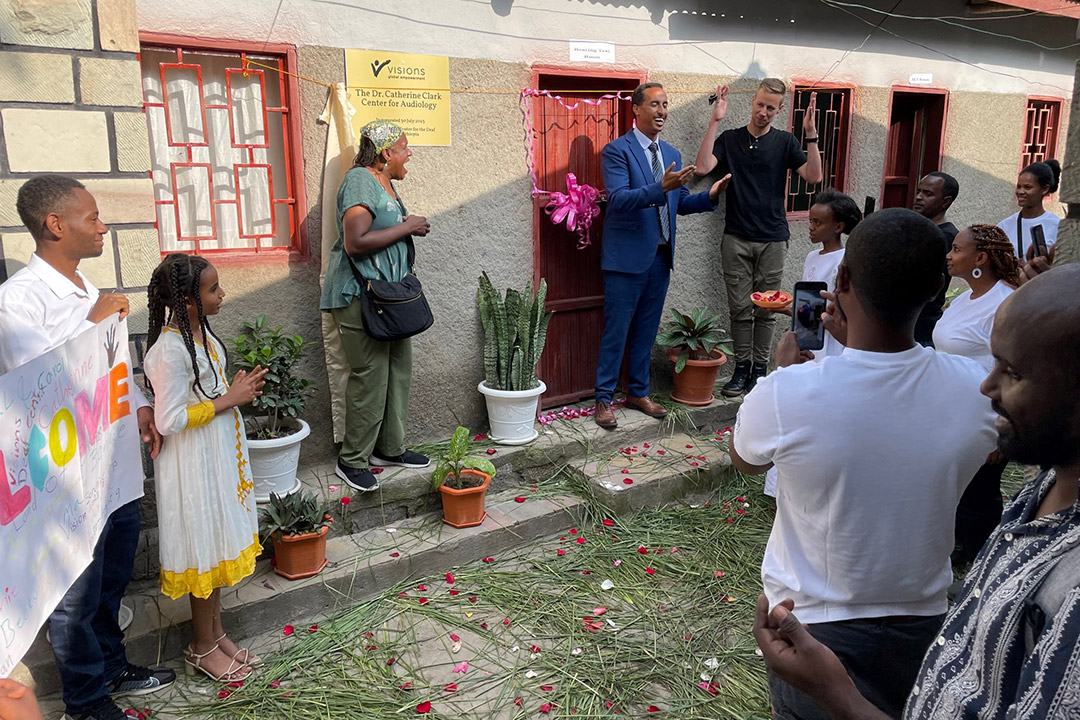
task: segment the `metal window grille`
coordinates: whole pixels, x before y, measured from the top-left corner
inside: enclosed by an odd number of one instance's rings
[[[797,172],[790,171],[786,203],[787,213],[808,212],[815,194],[824,187],[832,187],[846,192],[847,172],[851,117],[852,92],[850,88],[813,88],[817,95],[817,128],[819,136],[819,150],[822,154],[823,173],[824,181],[818,184],[809,184],[802,179]],[[795,86],[792,114],[792,131],[801,146],[805,147],[805,135],[802,125],[812,90],[806,87]]]
[[[1020,165],[1021,169],[1035,162],[1043,161],[1054,157],[1057,149],[1058,132],[1062,103],[1061,99],[1031,98],[1027,102],[1024,140]]]
[[[286,71],[286,59],[279,55],[258,55],[241,52],[203,51],[150,45],[141,47],[144,104],[149,130],[159,238],[162,253],[187,252],[198,254],[300,250],[288,121],[291,110],[284,73],[245,67],[245,58]]]

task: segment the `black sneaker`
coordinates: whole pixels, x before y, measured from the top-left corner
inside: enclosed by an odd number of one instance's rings
[[[392,457],[384,457],[374,451],[369,459],[370,464],[381,467],[390,466],[396,466],[410,468],[424,468],[430,466],[430,459],[418,453],[406,449],[403,454]]]
[[[741,395],[747,391],[747,386],[750,380],[751,368],[751,362],[747,361],[737,361],[731,379],[723,386],[721,391],[722,395],[729,397],[735,397]]]
[[[368,468],[354,468],[344,465],[339,460],[334,473],[345,482],[350,487],[361,492],[369,492],[379,489],[379,484],[374,475]]]
[[[172,685],[176,679],[176,673],[171,669],[158,666],[149,668],[135,665],[128,663],[127,668],[109,684],[109,695],[143,695],[159,691]]]
[[[768,368],[767,364],[763,363],[753,363],[748,381],[746,387],[746,393],[749,393],[755,387],[758,380],[766,376]]]
[[[122,711],[110,697],[107,696],[96,704],[83,712],[71,713],[66,713],[62,716],[62,720],[130,720],[128,716]]]

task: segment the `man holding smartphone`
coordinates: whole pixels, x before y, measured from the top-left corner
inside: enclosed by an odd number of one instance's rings
[[[1080,281],[1080,265],[1073,264],[1030,278],[998,308],[991,343],[996,365],[981,387],[997,412],[997,446],[1012,461],[1045,467],[1039,478],[1023,487],[1005,511],[1001,522],[969,572],[941,631],[925,656],[905,708],[904,720],[981,718],[985,720],[1039,720],[1075,716],[1080,675],[1080,539],[1080,358],[1075,351],[1080,342],[1080,307],[1074,292]],[[770,670],[810,695],[830,717],[839,720],[884,720],[893,716],[860,692],[840,659],[816,639],[813,627],[802,625],[790,600],[781,601],[770,613],[765,599],[759,599],[754,632]]]
[[[770,606],[792,597],[812,635],[839,655],[860,691],[892,716],[899,716],[927,647],[936,638],[947,608],[955,511],[963,491],[994,446],[994,412],[978,387],[986,372],[973,360],[932,351],[914,342],[914,325],[923,306],[941,287],[944,250],[937,227],[910,209],[887,209],[870,215],[853,229],[837,274],[833,301],[845,322],[832,326],[846,350],[807,365],[814,352],[799,349],[794,331],[784,335],[777,350],[778,370],[759,381],[740,408],[729,452],[736,469],[752,475],[777,468],[777,513],[762,564],[763,584]],[[772,673],[769,679],[773,709],[778,717],[804,719],[825,717],[813,700]],[[957,418],[957,422],[933,423],[928,418]]]

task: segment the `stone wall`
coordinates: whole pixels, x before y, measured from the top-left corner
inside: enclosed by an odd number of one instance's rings
[[[97,198],[100,214],[109,227],[103,256],[81,263],[82,270],[99,289],[119,290],[132,296],[133,326],[145,326],[145,285],[149,272],[159,260],[153,190],[149,176],[150,156],[146,121],[144,117],[138,56],[139,42],[134,0],[0,0],[0,246],[2,250],[1,281],[25,265],[35,244],[15,213],[16,192],[25,180],[41,172],[63,173],[80,179]]]

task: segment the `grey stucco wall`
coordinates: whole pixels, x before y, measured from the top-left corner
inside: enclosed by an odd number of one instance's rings
[[[409,420],[410,440],[444,437],[459,423],[478,431],[487,425],[483,402],[475,388],[482,376],[481,333],[475,302],[476,277],[485,269],[498,287],[523,287],[533,273],[533,222],[529,183],[521,149],[522,131],[516,95],[464,92],[455,94],[452,105],[452,146],[416,148],[400,191],[411,211],[429,217],[433,232],[417,242],[418,268],[437,321],[432,329],[414,339],[414,374]],[[1013,211],[1011,192],[1019,162],[1025,95],[954,92],[949,99],[943,167],[961,182],[961,196],[948,218],[960,226],[976,222],[996,222]],[[723,206],[715,214],[680,217],[677,259],[666,306],[684,310],[703,304],[727,318],[719,245],[724,219]],[[326,101],[325,87],[301,84],[311,258],[292,267],[289,284],[313,283],[301,293],[286,293],[298,326],[310,329],[308,337],[318,343],[317,287],[322,167],[326,128],[314,124]],[[861,207],[865,196],[880,196],[887,134],[890,88],[858,87],[854,97],[847,190]],[[670,117],[663,136],[692,163],[711,111],[702,94],[677,91],[732,81],[734,89],[752,90],[757,81],[684,73],[652,73],[649,78],[670,88]],[[462,88],[517,88],[532,83],[527,64],[450,58],[452,86]],[[308,414],[315,436],[304,456],[310,459],[327,450],[331,433],[321,348],[313,349],[311,368],[319,379],[320,392]],[[299,51],[300,73],[331,82],[344,79],[343,49],[305,46]],[[784,286],[789,287],[800,278],[804,257],[810,250],[807,221],[793,218]],[[749,91],[732,95],[724,128],[741,126],[749,120]],[[670,388],[670,370],[658,349],[654,354],[654,392]],[[692,181],[691,191],[705,190],[716,177]],[[785,106],[775,120],[776,127],[787,129],[789,117]]]

